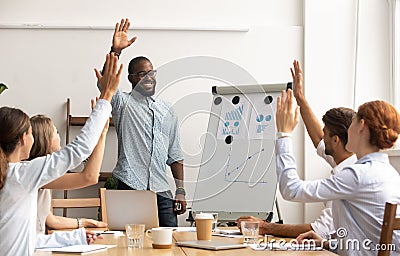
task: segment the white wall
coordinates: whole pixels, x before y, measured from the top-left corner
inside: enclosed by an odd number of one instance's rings
[[[305,93],[319,118],[330,108],[340,106],[355,108],[367,101],[378,99],[389,100],[389,55],[388,6],[387,1],[375,0],[352,1],[344,0],[332,1],[328,5],[326,1],[304,0],[304,67]],[[310,139],[305,139],[305,178],[314,179],[328,175],[328,166],[315,156]],[[305,221],[312,221],[318,214],[318,209],[323,207],[319,204],[306,204]],[[357,24],[357,9],[359,9],[358,18],[358,27]]]
[[[0,52],[0,82],[4,82],[11,88],[0,96],[1,105],[11,105],[24,109],[29,115],[44,113],[53,119],[63,139],[65,132],[65,103],[68,96],[72,101],[72,115],[85,115],[89,114],[89,99],[97,94],[93,67],[100,67],[111,42],[113,25],[121,18],[128,17],[133,21],[133,27],[217,28],[238,28],[245,31],[233,31],[153,30],[143,29],[132,31],[139,38],[134,46],[123,52],[120,62],[127,64],[131,57],[138,55],[147,55],[158,68],[180,58],[200,55],[220,58],[238,65],[249,72],[259,83],[287,82],[291,80],[289,68],[296,57],[304,64],[306,95],[319,117],[331,107],[342,106],[352,107],[372,98],[388,99],[388,45],[387,2],[380,0],[360,0],[358,52],[356,56],[355,43],[357,1],[340,0],[330,1],[306,0],[260,1],[213,1],[209,0],[197,2],[177,0],[169,1],[121,1],[117,4],[107,1],[50,1],[2,0],[0,4],[0,26],[13,27],[25,24],[41,24],[45,27],[63,26],[71,29],[1,29]],[[162,91],[160,96],[172,102],[179,102],[187,95],[200,92],[202,100],[200,106],[205,109],[209,108],[210,86],[221,84],[221,80],[201,77],[188,79],[174,83],[173,86],[158,84],[158,92]],[[327,175],[328,166],[316,157],[313,147],[302,126],[296,129],[295,150],[300,175],[308,179],[320,178]],[[182,143],[188,161],[195,163],[201,154],[202,135],[207,129],[207,116],[199,115],[194,118],[180,116],[180,120],[189,120],[181,124]],[[322,204],[307,204],[303,210],[303,204],[286,202],[278,196],[284,221],[288,223],[308,222],[317,217]],[[116,152],[115,131],[110,129],[104,169],[111,170],[115,162]],[[185,175],[188,182],[188,198],[192,198],[198,167],[187,167]],[[130,90],[126,78],[121,81],[121,89]],[[92,26],[106,29],[91,29],[86,26]],[[357,75],[355,79],[355,62],[357,66]],[[186,111],[178,109],[178,114]]]
[[[117,4],[113,2],[92,0],[82,1],[78,0],[62,1],[41,0],[37,1],[17,0],[2,0],[0,4],[0,21],[8,23],[41,23],[50,24],[101,25],[110,26],[123,17],[132,18],[137,26],[234,26],[239,25],[286,26],[301,25],[301,17],[302,1],[285,0],[279,1],[272,0],[245,2],[236,0],[230,1],[217,1],[207,0],[198,2],[179,0],[163,1],[151,0],[143,2],[139,1],[121,0]]]
[[[399,173],[400,173],[400,153],[397,149],[397,152],[393,151],[389,152],[389,158],[390,162]]]

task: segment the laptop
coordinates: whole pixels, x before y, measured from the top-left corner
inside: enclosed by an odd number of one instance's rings
[[[158,227],[158,219],[157,196],[153,191],[145,190],[105,190],[105,194],[107,221],[109,230],[125,230],[125,224],[145,224],[145,230]]]
[[[245,244],[240,244],[232,242],[226,241],[218,241],[210,240],[212,241],[200,240],[192,240],[190,241],[186,241],[176,242],[176,245],[180,246],[196,248],[202,249],[215,250],[238,249],[241,248],[245,248],[248,246]]]

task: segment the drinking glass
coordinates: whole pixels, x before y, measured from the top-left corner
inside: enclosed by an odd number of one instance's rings
[[[125,226],[127,239],[128,247],[133,248],[143,248],[144,233],[145,229],[145,225],[143,224],[126,224]]]
[[[242,222],[241,223],[241,229],[243,236],[245,245],[246,244],[255,244],[258,242],[259,230],[259,222],[251,221],[244,221]]]

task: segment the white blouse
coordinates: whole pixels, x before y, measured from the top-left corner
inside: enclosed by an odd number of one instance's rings
[[[387,154],[378,152],[369,154],[361,158],[354,164],[346,167],[340,172],[325,179],[309,181],[300,180],[297,173],[295,160],[293,155],[292,138],[281,138],[277,140],[276,147],[277,174],[279,181],[280,192],[285,199],[299,202],[315,202],[332,200],[332,210],[334,225],[340,239],[337,250],[340,255],[375,255],[378,247],[385,205],[389,201],[400,204],[400,177],[396,170],[390,164]],[[393,239],[397,252],[400,250],[400,235],[396,231]],[[354,248],[354,244],[359,246]]]
[[[109,102],[105,100],[99,100],[85,125],[75,140],[59,151],[46,156],[37,158],[31,161],[25,161],[9,164],[5,185],[0,192],[0,255],[6,256],[25,255],[31,255],[34,253],[36,237],[37,199],[38,189],[44,185],[56,179],[61,176],[68,170],[77,166],[90,155],[97,143],[101,134],[105,124],[111,113],[111,106]]]
[[[49,189],[39,189],[38,193],[37,206],[37,220],[36,231],[37,235],[43,235],[45,234],[46,224],[46,219],[50,212],[51,200],[51,190]]]

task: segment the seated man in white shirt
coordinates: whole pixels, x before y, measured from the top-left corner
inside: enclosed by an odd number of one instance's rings
[[[332,166],[331,174],[333,175],[339,172],[346,166],[354,163],[357,159],[355,155],[344,148],[347,143],[347,130],[351,123],[352,119],[356,114],[353,110],[346,108],[334,108],[327,111],[322,119],[325,127],[322,127],[305,98],[303,91],[303,86],[302,71],[298,61],[294,61],[294,70],[291,69],[293,80],[293,90],[297,103],[300,107],[300,112],[308,133],[312,141],[314,146],[317,150],[317,154],[326,160]],[[336,233],[333,224],[331,207],[333,202],[329,201],[324,203],[325,207],[321,212],[319,218],[312,223],[304,224],[283,224],[271,223],[252,216],[243,216],[237,219],[239,229],[241,221],[260,221],[260,234],[267,234],[284,237],[295,237],[305,232],[313,230],[322,237],[328,238],[329,234]]]

